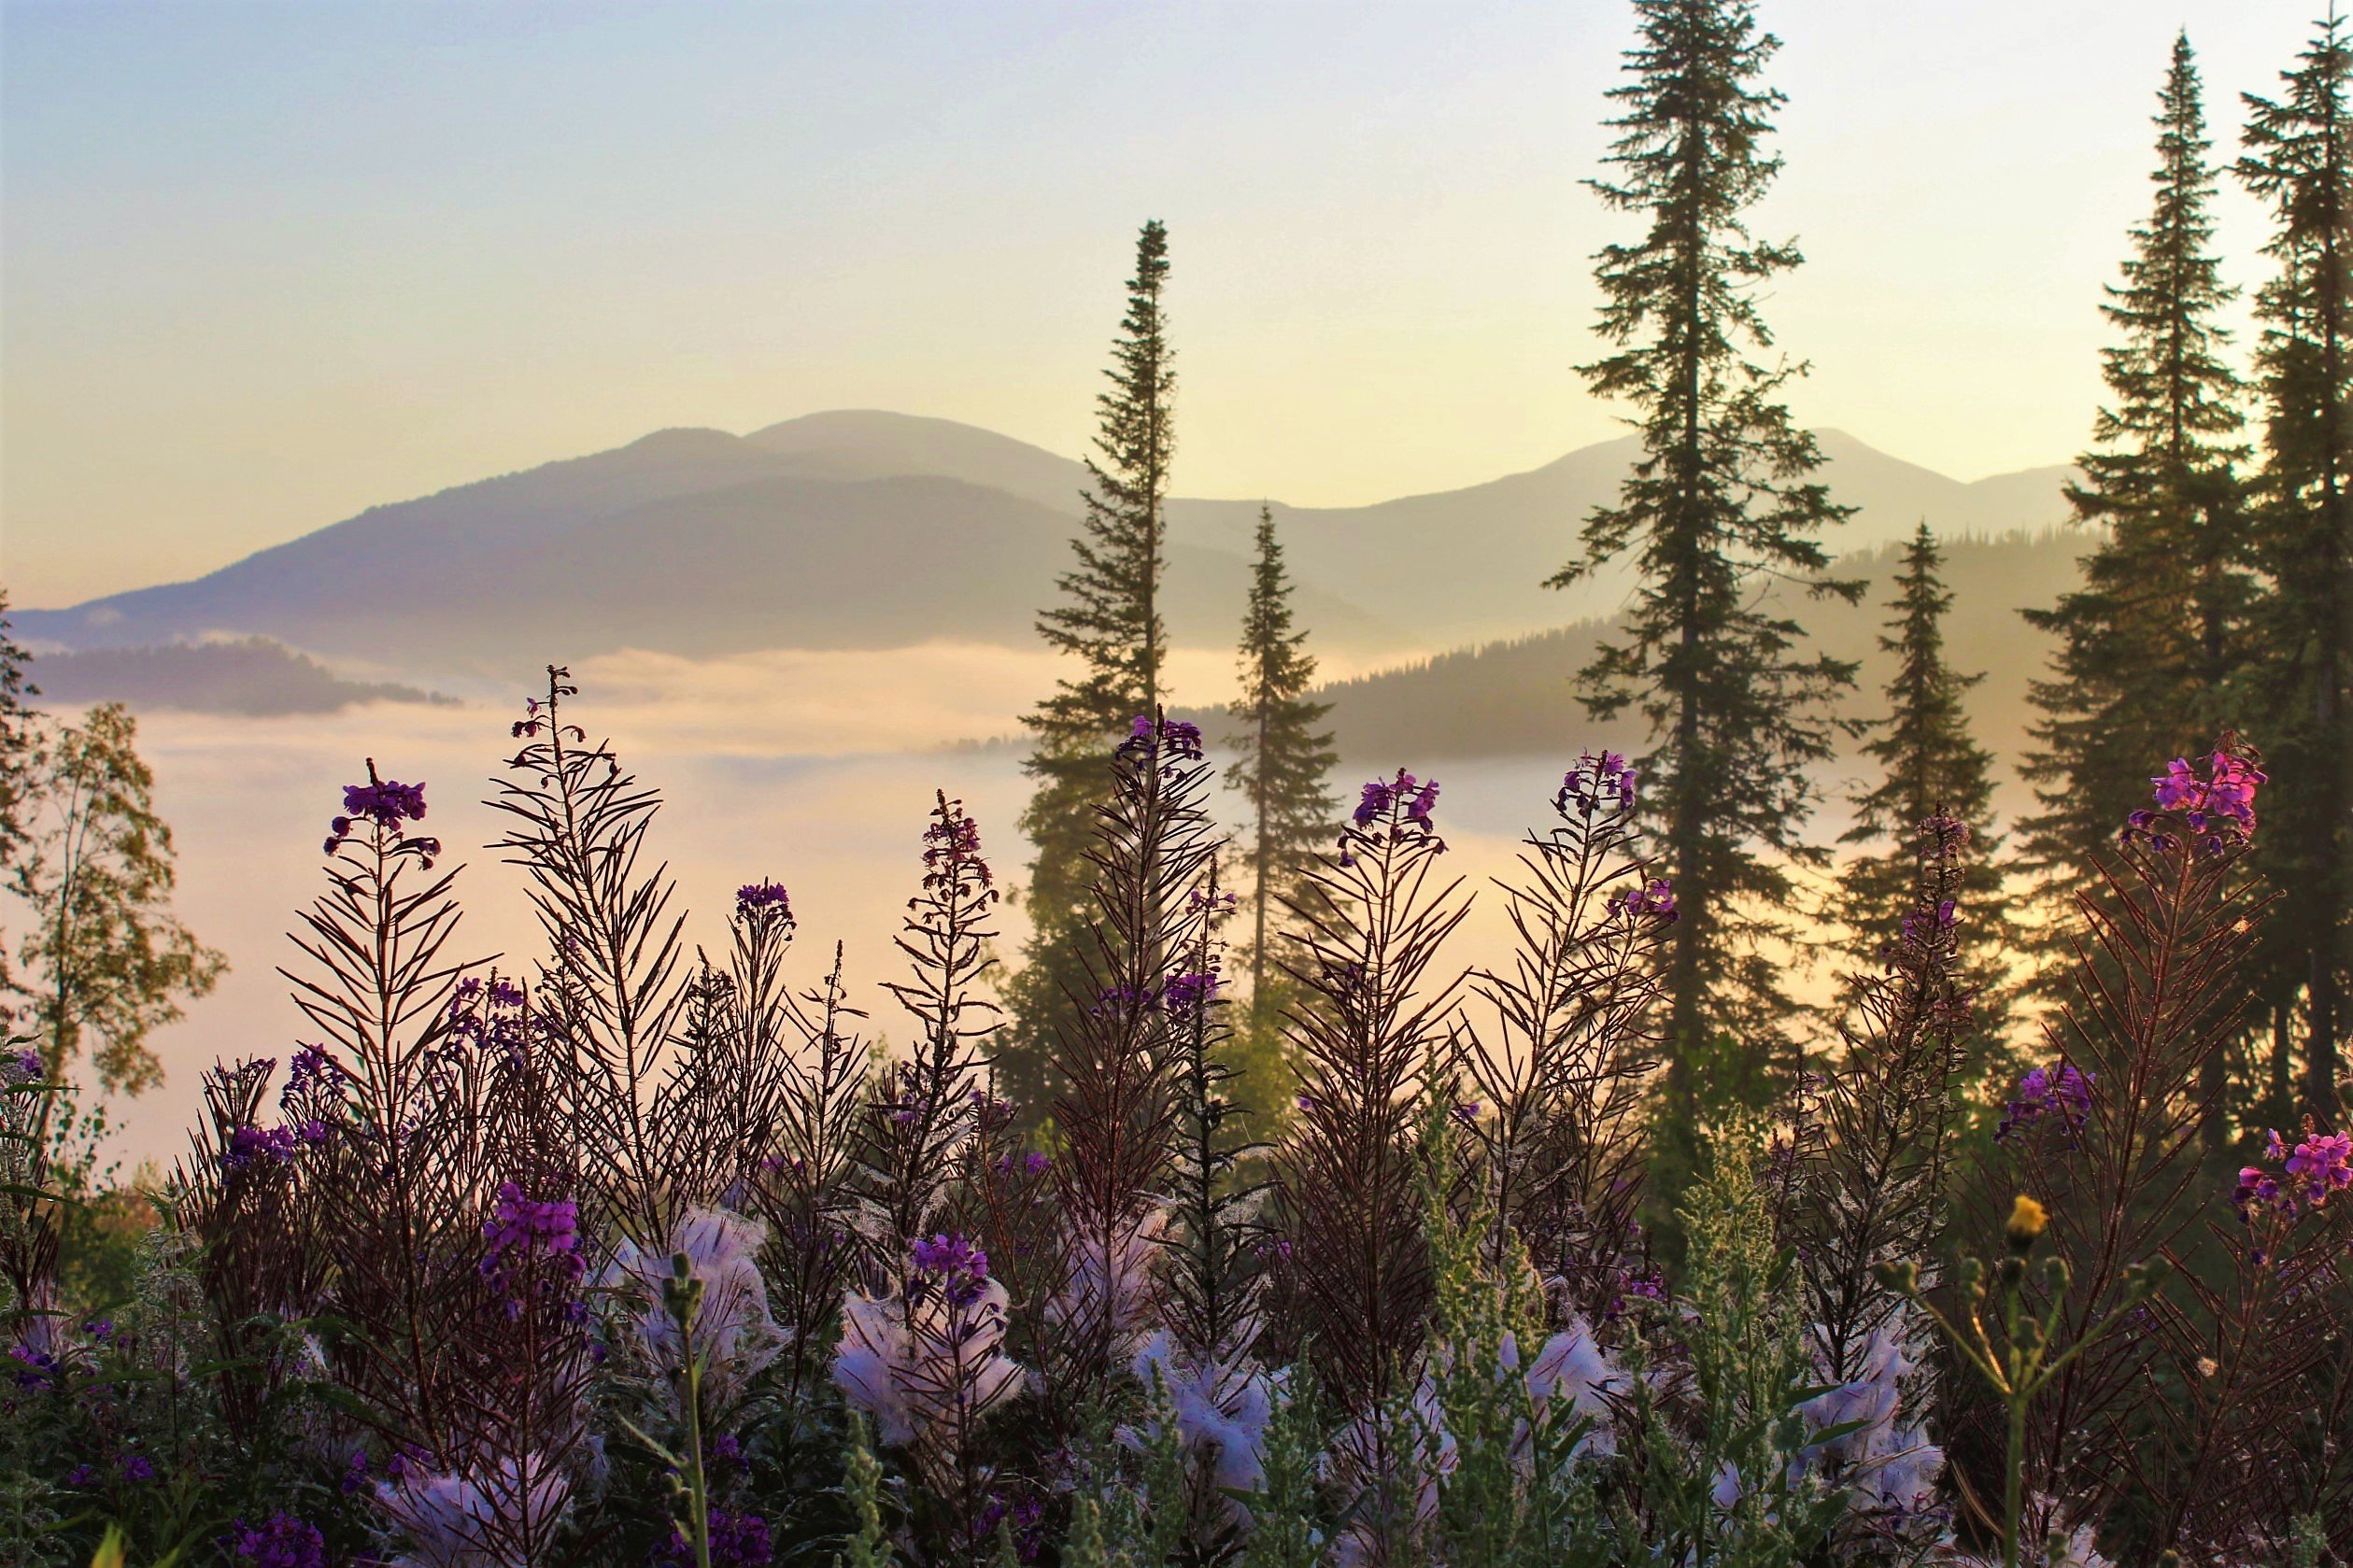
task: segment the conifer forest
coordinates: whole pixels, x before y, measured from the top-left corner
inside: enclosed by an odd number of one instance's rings
[[[1636,26],[1606,101],[1607,160],[1561,174],[1600,301],[1578,373],[1639,442],[1610,501],[1558,521],[1556,590],[1623,572],[1625,604],[1556,686],[1590,747],[1557,757],[1505,875],[1458,871],[1439,762],[1409,753],[1345,770],[1283,516],[1255,505],[1231,701],[1202,703],[1169,630],[1188,560],[1166,523],[1184,426],[1185,230],[1141,222],[1110,335],[1075,536],[1021,613],[1062,675],[1020,715],[1021,812],[983,821],[943,749],[928,819],[904,823],[895,946],[844,942],[796,901],[795,844],[750,841],[731,892],[674,873],[659,824],[732,806],[668,793],[573,649],[550,644],[481,737],[481,776],[417,778],[394,715],[271,853],[319,869],[274,957],[302,1026],[215,1064],[179,1153],[135,1180],[103,1163],[106,1104],[162,1079],[150,1035],[202,1003],[225,967],[174,906],[176,842],[127,707],[43,708],[44,651],[0,628],[0,871],[9,889],[0,1142],[0,1563],[102,1568],[2344,1568],[2353,1554],[2353,21],[2331,4],[2258,92],[2209,97],[2188,34],[2148,69],[2147,185],[2105,280],[2101,402],[2068,492],[2073,586],[2014,617],[2049,640],[2020,756],[1972,727],[1946,537],[1909,522],[1880,583],[1841,574],[1843,504],[1791,403],[1809,348],[1775,333],[1776,286],[1806,260],[1757,210],[1784,169],[1771,0],[1627,0]],[[1879,627],[1872,674],[1810,639],[1808,616],[1844,603]],[[465,911],[490,892],[528,912],[532,944],[492,956]],[[2265,215],[2260,252],[2226,252],[2214,213],[2227,191]],[[444,841],[450,800],[488,797],[495,839]],[[1497,918],[1505,950],[1464,956],[1473,907]],[[1435,539],[1424,572],[1476,575],[1482,562]]]

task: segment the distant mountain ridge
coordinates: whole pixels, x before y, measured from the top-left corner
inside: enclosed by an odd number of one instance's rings
[[[138,709],[164,709],[263,717],[332,713],[352,706],[376,702],[452,705],[455,699],[400,684],[344,681],[317,660],[259,637],[225,642],[54,653],[35,660],[36,707],[53,710],[117,700]]]
[[[943,637],[1022,643],[1069,563],[1068,541],[1086,475],[1082,464],[979,427],[878,410],[815,413],[739,436],[700,428],[659,431],[627,445],[377,507],[196,578],[15,616],[21,635],[54,648],[125,647],[257,635],[370,669],[459,675],[633,647],[701,657],[768,647],[882,648]],[[1538,586],[1573,554],[1584,514],[1613,493],[1636,450],[1630,437],[1581,448],[1540,468],[1470,487],[1352,508],[1274,507],[1300,590],[1297,610],[1323,647],[1371,657],[1495,639],[1616,612],[1630,584],[1622,569],[1564,595]],[[1923,516],[1949,536],[2045,527],[2063,516],[2061,467],[1964,484],[1892,459],[1836,431],[1821,432],[1834,493],[1862,509],[1831,547],[1839,553],[1892,541]],[[1233,640],[1246,592],[1249,531],[1260,502],[1182,498],[1169,503],[1169,621],[1179,644],[1220,646]]]

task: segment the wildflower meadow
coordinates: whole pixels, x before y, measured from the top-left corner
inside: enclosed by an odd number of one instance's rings
[[[2162,771],[2086,893],[2072,991],[2021,1076],[1972,1088],[1973,994],[1959,977],[1970,835],[1949,816],[1917,825],[1915,892],[1875,967],[1847,978],[1834,1036],[1772,1099],[1706,1127],[1704,1170],[1665,1217],[1644,1190],[1666,935],[1693,911],[1639,851],[1637,771],[1615,754],[1577,758],[1525,839],[1517,877],[1476,893],[1448,874],[1442,787],[1408,770],[1368,782],[1293,900],[1279,1114],[1245,1118],[1228,1048],[1226,843],[1205,810],[1215,770],[1195,726],[1148,714],[1103,758],[1084,974],[1043,1106],[999,1097],[991,983],[999,892],[985,829],[947,795],[907,838],[909,898],[893,975],[847,976],[838,953],[800,964],[789,885],[759,877],[735,891],[728,953],[682,946],[683,893],[645,848],[663,799],[578,722],[579,696],[560,669],[514,727],[517,749],[495,782],[500,870],[523,879],[547,943],[535,962],[484,964],[467,950],[461,869],[428,827],[439,787],[368,771],[341,793],[287,976],[310,1028],[289,1051],[219,1065],[125,1300],[91,1318],[61,1295],[46,1123],[59,1088],[30,1052],[6,1066],[6,1540],[12,1561],[221,1561],[242,1568],[575,1563],[1894,1563],[2319,1562],[2347,1545],[2353,1142],[2331,1124],[2275,1129],[2245,1169],[2218,1169],[2198,1138],[2200,1067],[2237,1009],[2223,980],[2268,909],[2246,869],[2266,775],[2235,740]],[[1447,941],[1472,896],[1507,899],[1517,950],[1503,968],[1450,971]],[[890,997],[888,1023],[848,1005],[858,982]]]

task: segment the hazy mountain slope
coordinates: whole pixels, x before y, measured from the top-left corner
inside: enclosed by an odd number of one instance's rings
[[[1274,508],[1297,572],[1391,622],[1419,628],[1439,643],[1492,640],[1589,617],[1607,618],[1623,607],[1634,576],[1624,558],[1566,592],[1540,586],[1579,550],[1583,520],[1595,507],[1611,501],[1639,448],[1629,436],[1579,449],[1542,468],[1467,488],[1348,509]],[[1832,493],[1860,511],[1826,543],[1835,553],[1861,551],[1903,538],[1924,517],[1945,538],[2049,527],[2066,516],[2061,486],[2073,470],[2056,466],[1965,484],[1876,451],[1839,431],[1820,431]],[[1178,501],[1171,504],[1171,537],[1245,549],[1258,503]]]
[[[1572,756],[1581,748],[1605,744],[1638,751],[1643,743],[1638,718],[1626,717],[1603,727],[1588,718],[1575,696],[1573,676],[1589,659],[1609,623],[1589,619],[1553,629],[1466,648],[1325,687],[1341,751],[1352,766],[1379,769],[1431,759]],[[1956,595],[1947,624],[1949,656],[1957,669],[1986,675],[1966,699],[1976,733],[2008,764],[2014,764],[2025,740],[2028,681],[2044,673],[2050,640],[2026,626],[2016,606],[2047,603],[2077,581],[2075,561],[2088,542],[2077,532],[2042,531],[1949,542],[1945,577]],[[1880,713],[1892,661],[1876,647],[1898,564],[1896,545],[1841,558],[1839,573],[1865,578],[1870,586],[1862,605],[1809,600],[1795,610],[1818,648],[1863,666],[1846,713],[1865,719]]]
[[[1071,460],[973,426],[875,411],[836,411],[785,422],[742,437],[707,430],[665,431],[623,447],[377,508],[191,581],[120,594],[68,610],[21,612],[21,633],[52,646],[130,646],[254,633],[370,664],[452,673],[626,645],[687,654],[760,646],[882,646],[929,636],[1025,641],[1067,558],[1084,470]],[[1628,436],[1479,486],[1350,509],[1278,507],[1307,622],[1325,647],[1375,656],[1486,640],[1618,612],[1632,578],[1624,564],[1566,594],[1538,586],[1572,554],[1584,515],[1613,494],[1637,449]],[[2061,512],[2059,468],[1963,485],[1825,431],[1833,489],[1864,508],[1833,547],[1865,546],[1902,536],[1922,516],[1949,535],[2048,523]],[[1222,646],[1234,637],[1255,501],[1177,500],[1170,504],[1171,626],[1180,642]]]
[[[862,479],[917,474],[941,475],[1003,491],[1075,517],[1084,510],[1079,495],[1089,480],[1084,464],[986,430],[949,420],[873,410],[840,410],[810,415],[755,431],[742,439],[787,461],[787,472],[815,478]]]
[[[700,657],[773,647],[886,648],[935,639],[1028,643],[1036,612],[1069,562],[1068,519],[1027,500],[947,478],[914,476],[847,482],[776,475],[610,510],[611,489],[595,499],[608,509],[562,527],[487,528],[420,560],[345,571],[323,545],[290,546],[191,585],[106,600],[68,629],[106,646],[235,630],[383,669],[486,674],[633,647]],[[1176,637],[1223,643],[1242,614],[1248,568],[1243,558],[1180,544],[1171,548],[1168,616]],[[1410,640],[1328,595],[1307,589],[1300,605],[1336,645],[1397,648]],[[57,616],[28,613],[18,619],[26,635],[64,642]]]
[[[464,580],[488,556],[527,557],[585,521],[671,497],[715,490],[781,470],[789,460],[716,430],[673,430],[654,433],[620,448],[446,489],[431,496],[378,507],[241,559],[196,580],[125,592],[63,611],[28,610],[15,616],[21,635],[75,647],[153,644],[214,633],[262,633],[305,643],[313,627],[335,625],[350,613],[374,625],[408,614],[434,621],[433,601],[450,591],[471,600]],[[348,639],[311,644],[339,650]]]
[[[347,681],[315,660],[263,638],[235,642],[56,654],[35,659],[33,674],[40,692],[36,706],[55,710],[118,700],[141,709],[166,709],[257,716],[329,713],[365,702],[426,703],[450,700],[404,685]]]

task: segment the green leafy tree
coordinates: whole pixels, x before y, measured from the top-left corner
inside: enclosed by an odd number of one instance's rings
[[[1619,177],[1590,182],[1609,206],[1648,218],[1643,238],[1599,252],[1600,333],[1617,351],[1583,370],[1595,392],[1634,403],[1643,453],[1616,501],[1587,517],[1581,556],[1550,581],[1562,587],[1630,552],[1640,572],[1624,635],[1605,646],[1579,678],[1587,710],[1605,720],[1632,707],[1650,727],[1647,801],[1680,911],[1668,952],[1669,1032],[1654,1198],[1671,1205],[1689,1169],[1703,1085],[1755,1073],[1754,1044],[1771,1041],[1790,1009],[1770,948],[1793,934],[1775,911],[1788,905],[1793,867],[1821,859],[1801,833],[1817,794],[1805,770],[1831,756],[1836,726],[1826,705],[1853,680],[1851,663],[1803,654],[1798,623],[1770,611],[1761,590],[1782,580],[1852,601],[1862,585],[1829,580],[1819,532],[1848,516],[1816,476],[1822,458],[1811,434],[1794,425],[1778,394],[1805,366],[1764,356],[1774,342],[1755,303],[1761,286],[1802,261],[1795,246],[1754,239],[1742,215],[1765,194],[1781,163],[1764,149],[1781,94],[1757,82],[1779,41],[1759,30],[1749,0],[1637,0],[1638,41],[1626,56],[1630,79],[1609,94],[1624,107],[1609,158]],[[1745,1060],[1708,1064],[1726,1036],[1739,1042]]]
[[[1021,898],[1031,925],[1024,966],[1006,984],[1012,1020],[997,1057],[999,1086],[1026,1107],[1042,1106],[1052,1095],[1046,1067],[1053,1020],[1081,982],[1078,936],[1091,908],[1089,848],[1094,841],[1097,807],[1108,791],[1110,752],[1135,715],[1151,714],[1164,699],[1167,636],[1158,596],[1165,564],[1164,509],[1174,446],[1172,410],[1175,381],[1161,298],[1169,270],[1166,227],[1155,219],[1143,225],[1106,391],[1098,398],[1099,425],[1082,532],[1072,541],[1074,566],[1057,580],[1063,602],[1041,613],[1037,628],[1050,649],[1076,659],[1082,669],[1024,718],[1035,743],[1024,767],[1037,786],[1018,824],[1038,852]]]
[[[2121,338],[2102,356],[2110,400],[2094,420],[2094,448],[2078,459],[2085,478],[2067,491],[2076,520],[2104,531],[2081,562],[2082,586],[2026,618],[2058,637],[2049,678],[2034,683],[2030,697],[2041,713],[2023,773],[2034,786],[2039,810],[2022,823],[2022,860],[2040,883],[2047,906],[2064,908],[2130,811],[2145,804],[2151,770],[2208,742],[2226,720],[2227,686],[2245,652],[2249,535],[2238,473],[2241,384],[2224,356],[2229,335],[2217,319],[2235,292],[2222,282],[2212,248],[2214,177],[2194,57],[2185,35],[2176,39],[2159,103],[2155,203],[2148,219],[2130,231],[2133,249],[2102,309]],[[2036,947],[2062,965],[2070,950],[2057,919],[2048,922]]]
[[[1251,879],[1246,961],[1252,989],[1247,1019],[1235,1042],[1240,1089],[1251,1112],[1264,1118],[1287,1100],[1279,1071],[1282,977],[1271,947],[1302,887],[1310,854],[1330,831],[1338,801],[1326,784],[1338,759],[1325,721],[1332,707],[1308,696],[1316,667],[1304,629],[1295,628],[1290,580],[1269,507],[1263,506],[1256,529],[1254,573],[1239,649],[1240,695],[1230,707],[1236,759],[1226,770],[1227,784],[1245,797],[1250,821],[1244,838]]]
[[[2261,652],[2249,678],[2247,712],[2273,774],[2258,852],[2284,900],[2270,927],[2262,993],[2273,998],[2277,1076],[2289,1076],[2288,1016],[2301,989],[2304,1024],[2303,1109],[2332,1118],[2353,966],[2353,37],[2333,8],[2273,99],[2249,94],[2240,178],[2274,212],[2275,233],[2264,252],[2276,269],[2258,296],[2257,373],[2263,403],[2261,562],[2270,587],[2255,614]]]
[[[1992,832],[1992,756],[1973,738],[1962,698],[1983,675],[1960,673],[1948,663],[1943,628],[1953,597],[1938,574],[1944,557],[1924,521],[1905,547],[1880,648],[1894,658],[1895,670],[1885,689],[1885,714],[1870,723],[1875,735],[1863,749],[1885,770],[1879,783],[1851,798],[1856,820],[1838,841],[1868,848],[1840,868],[1831,914],[1852,937],[1853,953],[1870,968],[1913,903],[1921,864],[1915,830],[1933,812],[1951,816],[1970,828],[1972,841],[1959,883],[1969,927],[1961,968],[1963,983],[1979,993],[1981,1025],[1985,1003],[1996,1000],[2004,936],[1999,837]]]
[[[151,770],[135,750],[135,720],[120,703],[92,707],[78,726],[60,727],[40,748],[26,825],[28,842],[9,870],[10,884],[31,912],[20,947],[18,990],[50,1076],[61,1079],[85,1054],[104,1089],[136,1094],[161,1081],[163,1069],[146,1041],[152,1030],[182,1016],[182,1003],[209,992],[226,967],[222,954],[203,946],[171,911],[176,871],[170,829],[153,809]]]

